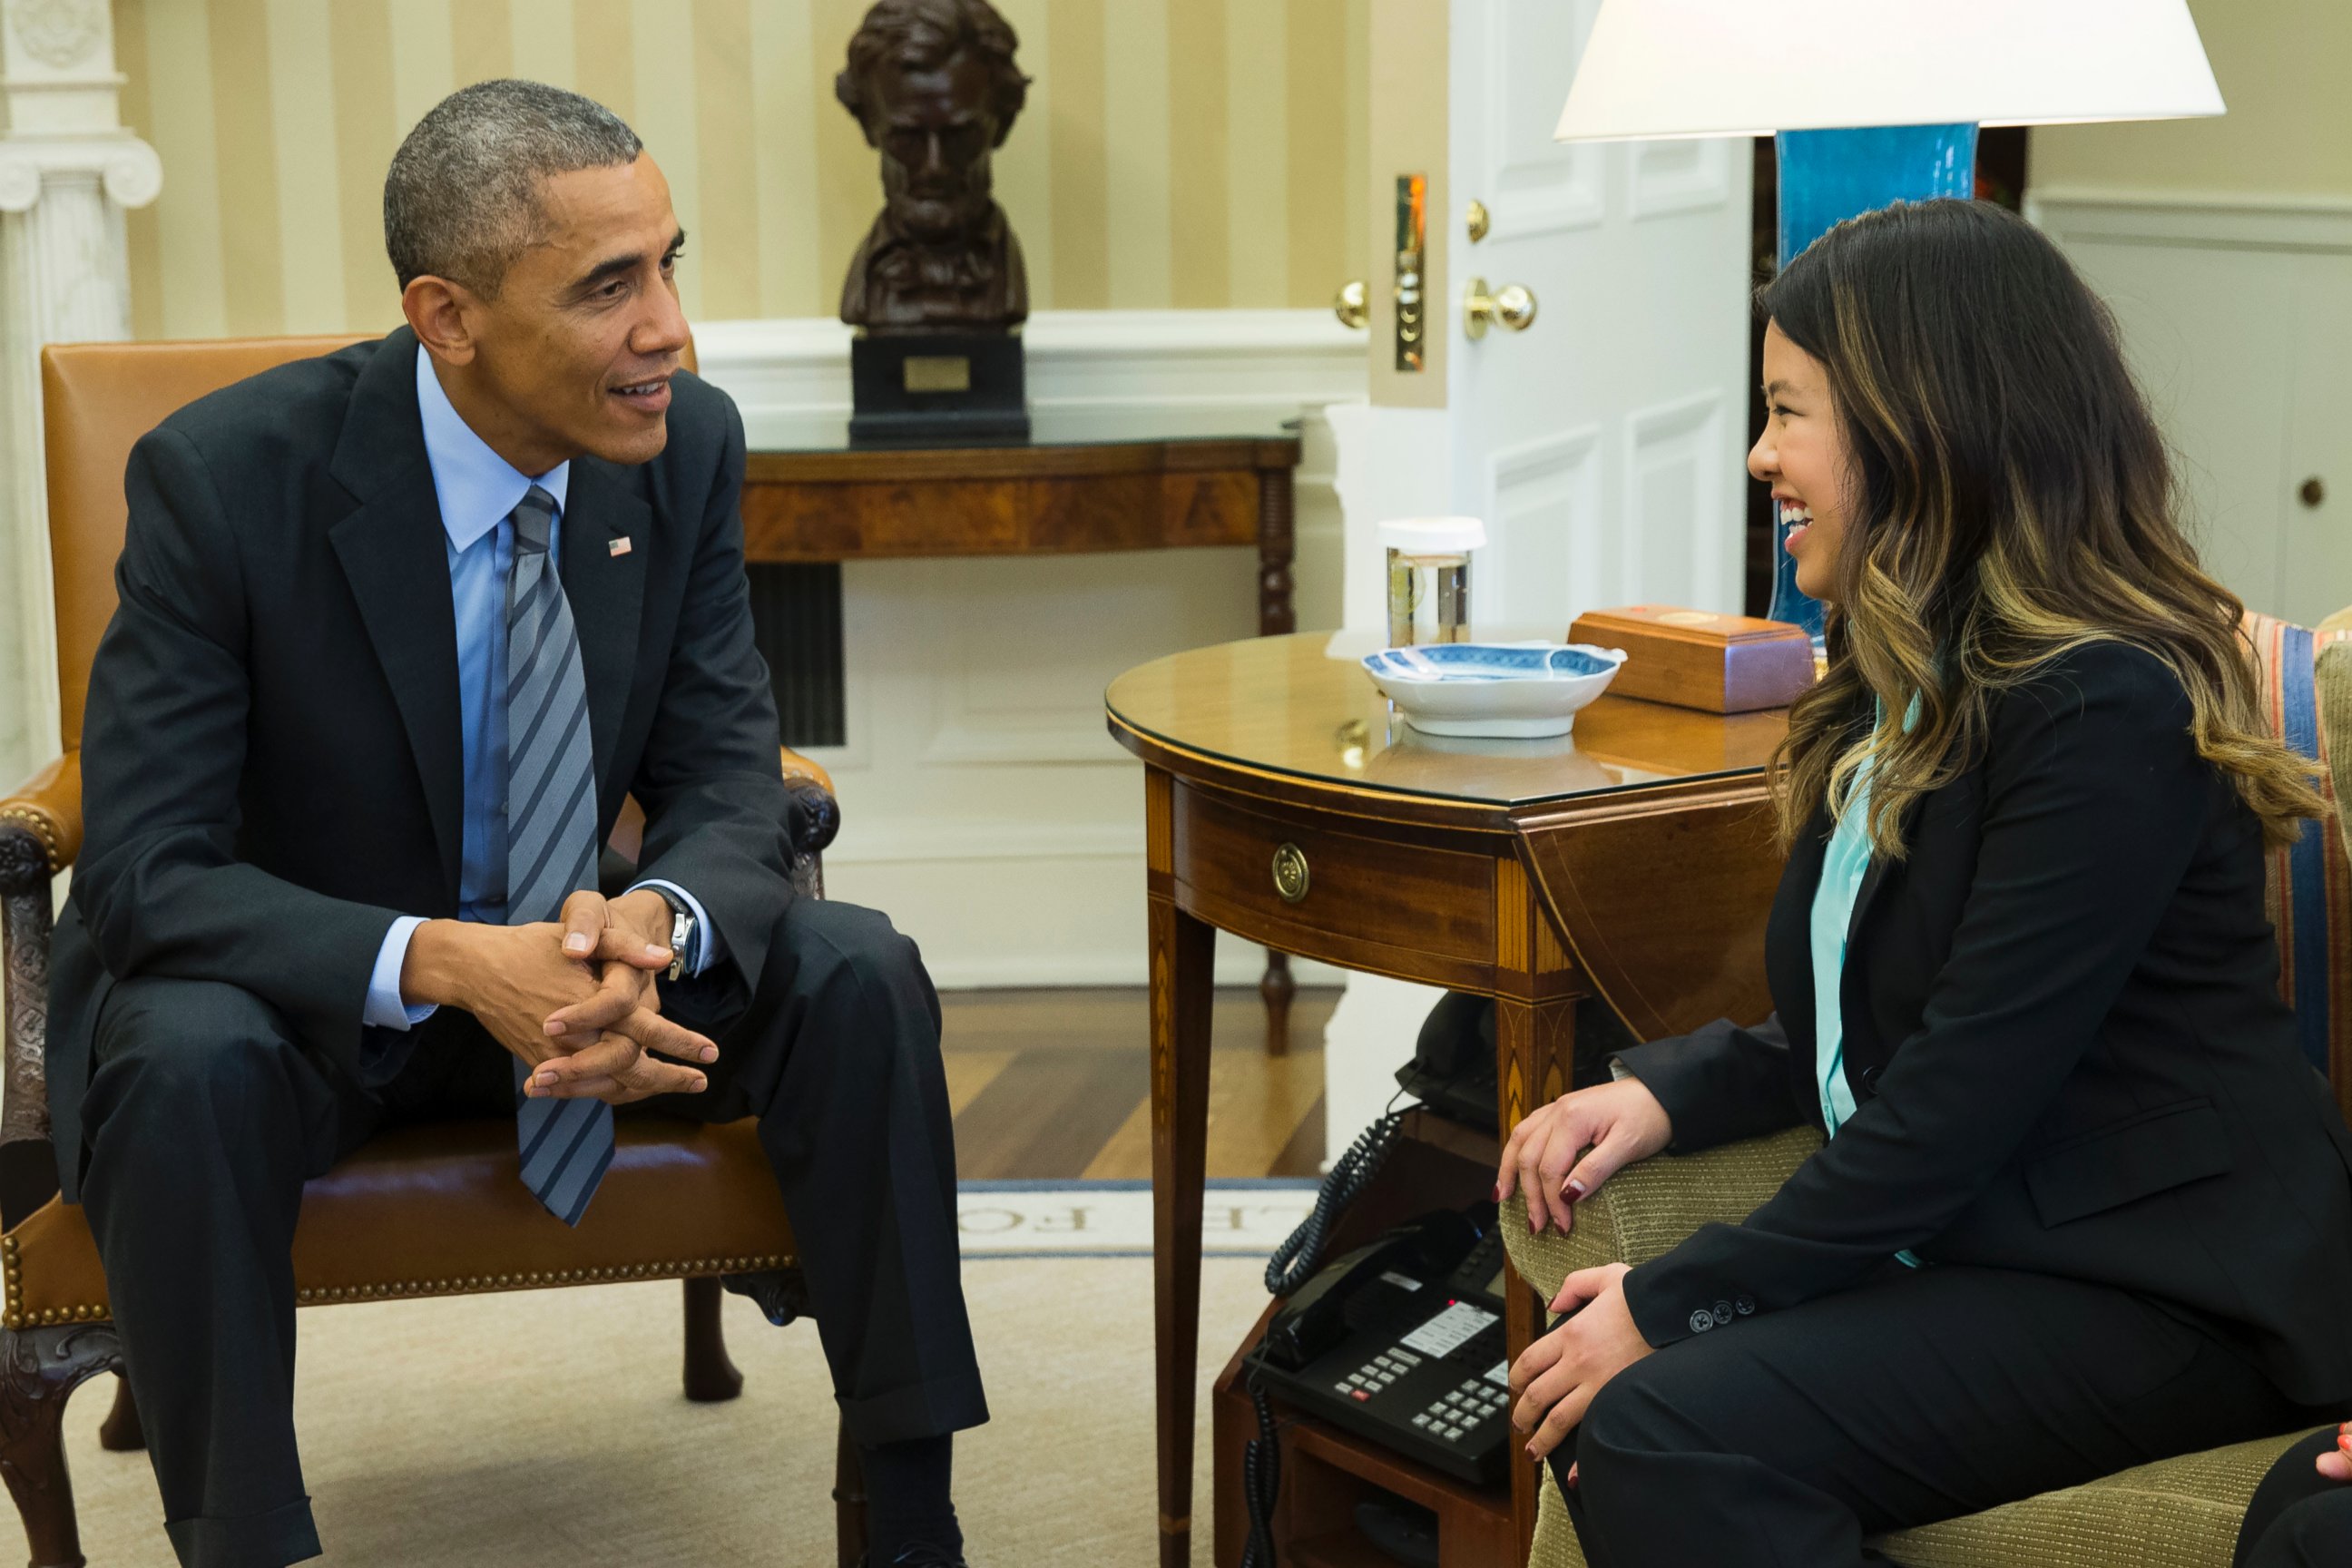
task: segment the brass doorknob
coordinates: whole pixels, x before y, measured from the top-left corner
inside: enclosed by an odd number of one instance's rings
[[[1522,285],[1510,284],[1490,294],[1485,279],[1475,277],[1469,280],[1465,298],[1465,333],[1473,342],[1483,338],[1490,324],[1498,324],[1513,331],[1523,331],[1536,320],[1538,305],[1533,293]]]
[[[1366,329],[1369,321],[1368,287],[1363,279],[1354,279],[1343,285],[1334,297],[1332,307],[1336,317],[1346,327],[1358,330]]]

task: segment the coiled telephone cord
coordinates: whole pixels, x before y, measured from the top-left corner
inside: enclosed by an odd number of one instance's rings
[[[1409,1108],[1383,1114],[1338,1159],[1321,1184],[1308,1216],[1275,1249],[1266,1268],[1264,1283],[1271,1295],[1287,1298],[1311,1279],[1318,1266],[1328,1230],[1376,1175],[1392,1146]]]
[[[1318,1266],[1329,1229],[1376,1175],[1394,1142],[1407,1110],[1391,1110],[1374,1121],[1335,1163],[1321,1184],[1309,1215],[1275,1250],[1265,1269],[1265,1283],[1270,1295],[1286,1299],[1312,1278]],[[1258,1435],[1244,1444],[1243,1497],[1251,1525],[1240,1568],[1278,1568],[1271,1529],[1280,1487],[1280,1453],[1277,1419],[1254,1367],[1247,1386],[1258,1423]]]

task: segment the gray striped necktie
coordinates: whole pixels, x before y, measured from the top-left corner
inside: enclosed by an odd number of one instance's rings
[[[514,924],[557,920],[571,892],[595,885],[597,806],[585,686],[576,629],[562,586],[551,566],[549,549],[556,502],[549,492],[535,484],[513,510],[513,564],[507,598],[508,693],[508,921]],[[594,1100],[530,1099],[520,1094],[530,1069],[516,1059],[521,1178],[540,1202],[568,1225],[577,1225],[614,1157],[614,1137],[612,1107]]]

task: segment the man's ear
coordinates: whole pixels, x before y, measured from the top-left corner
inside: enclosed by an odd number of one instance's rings
[[[425,274],[412,279],[402,294],[403,314],[420,342],[439,359],[460,366],[470,363],[477,350],[470,318],[479,302],[463,285]]]

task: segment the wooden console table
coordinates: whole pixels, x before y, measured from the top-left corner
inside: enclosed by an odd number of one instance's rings
[[[1255,544],[1259,555],[1258,611],[1261,636],[1293,631],[1294,473],[1301,454],[1297,437],[1183,438],[932,449],[883,447],[750,453],[741,505],[748,562],[807,563],[934,556],[1059,553]]]
[[[957,448],[849,447],[751,452],[740,501],[747,562],[777,563],[948,556],[1066,553],[1254,544],[1257,550],[1258,633],[1273,637],[1294,631],[1295,470],[1301,458],[1298,437],[1257,436],[1017,444]],[[1267,1050],[1286,1049],[1294,983],[1285,953],[1273,952],[1260,986],[1267,1009]]]
[[[1780,710],[1726,717],[1606,696],[1580,715],[1574,736],[1554,741],[1461,741],[1423,735],[1402,724],[1355,661],[1376,644],[1316,634],[1223,645],[1154,661],[1121,676],[1106,696],[1110,732],[1144,761],[1150,931],[1160,1560],[1164,1568],[1189,1563],[1213,933],[1222,929],[1281,952],[1493,997],[1504,1128],[1570,1085],[1578,1001],[1597,996],[1640,1039],[1684,1032],[1717,1016],[1763,1016],[1762,932],[1780,872],[1761,769],[1785,727]],[[1507,1510],[1521,1557],[1531,1535],[1540,1470],[1515,1462]],[[1541,1323],[1541,1302],[1513,1279],[1507,1329],[1515,1357]]]

